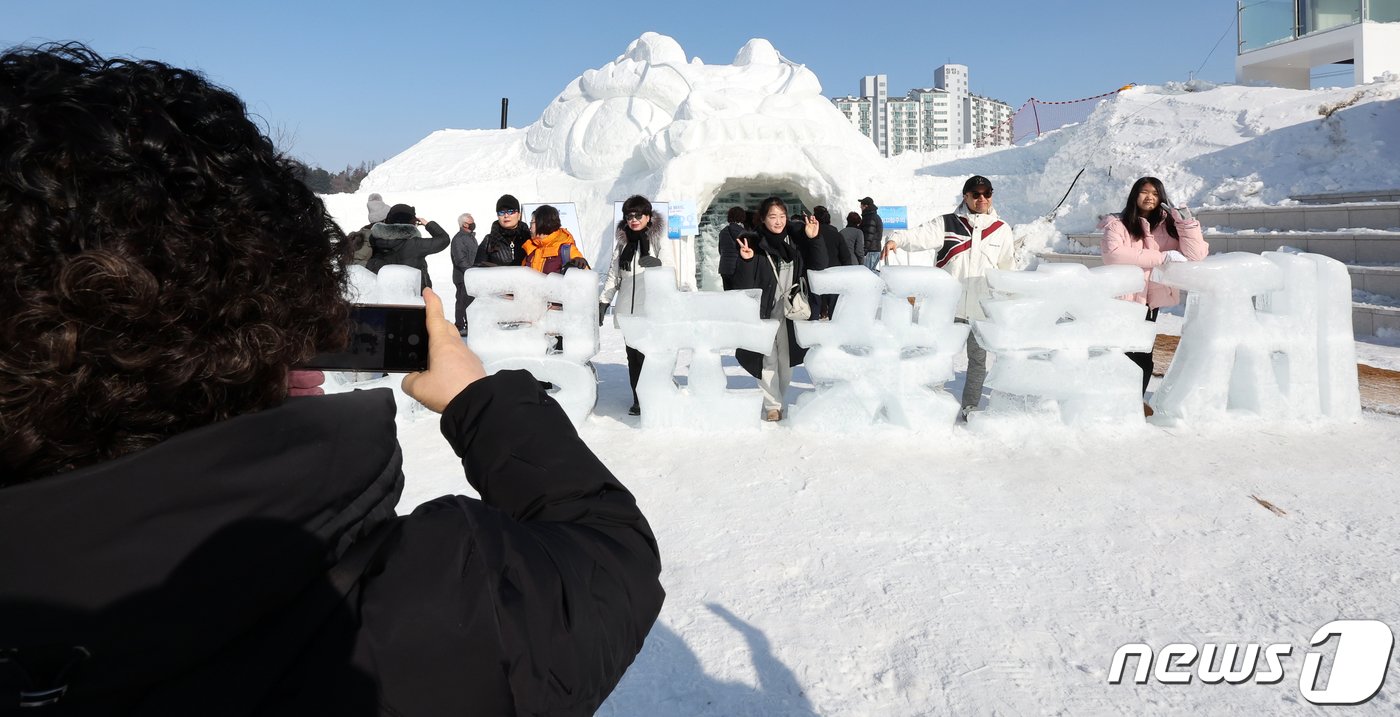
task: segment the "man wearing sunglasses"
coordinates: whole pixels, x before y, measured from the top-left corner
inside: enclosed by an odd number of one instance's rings
[[[493,223],[489,233],[483,238],[476,257],[475,266],[480,267],[507,266],[521,266],[525,258],[524,243],[532,238],[531,229],[521,222],[520,202],[513,196],[505,193],[498,200],[496,206],[496,219]]]
[[[909,251],[936,250],[936,264],[962,282],[963,292],[956,311],[957,322],[986,319],[980,302],[990,295],[985,276],[989,269],[1017,270],[1017,251],[1020,246],[1010,226],[998,218],[992,202],[993,186],[986,177],[974,175],[963,184],[962,201],[955,211],[912,229],[893,233],[881,255],[882,259],[897,247]],[[986,374],[985,351],[970,332],[967,342],[968,365],[962,397],[963,415],[978,407]]]

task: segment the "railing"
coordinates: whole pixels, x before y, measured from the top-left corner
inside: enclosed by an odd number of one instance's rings
[[[1400,0],[1237,0],[1238,49],[1242,53],[1337,28],[1357,24],[1367,20],[1378,22],[1400,22]]]

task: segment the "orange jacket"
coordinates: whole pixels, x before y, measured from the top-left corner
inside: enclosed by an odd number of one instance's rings
[[[572,236],[567,229],[561,228],[547,236],[534,236],[523,244],[526,257],[522,265],[543,273],[560,273],[569,263],[582,260]]]

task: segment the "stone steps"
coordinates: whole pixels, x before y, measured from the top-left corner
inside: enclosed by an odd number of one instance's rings
[[[1369,202],[1400,202],[1400,189],[1389,189],[1385,190],[1323,193],[1315,194],[1292,195],[1290,198],[1301,203],[1318,205]]]
[[[1369,266],[1347,265],[1354,289],[1381,296],[1388,304],[1391,299],[1400,304],[1400,266]],[[1400,332],[1400,307],[1359,302],[1353,302],[1353,330],[1356,335],[1374,335],[1382,328]],[[1101,255],[1095,254],[1044,252],[1038,255],[1042,261],[1079,263],[1092,268],[1103,264]]]
[[[1291,206],[1203,208],[1194,212],[1196,217],[1207,231],[1214,228],[1233,230],[1282,231],[1308,232],[1313,231],[1342,231],[1360,229],[1400,231],[1400,201],[1344,204],[1295,205]]]
[[[1194,213],[1202,224],[1211,253],[1240,252],[1261,253],[1287,247],[1336,259],[1347,265],[1354,291],[1362,292],[1353,303],[1353,324],[1356,335],[1375,335],[1381,328],[1400,331],[1400,189],[1298,195],[1290,198],[1300,204],[1274,206],[1201,208]],[[1085,253],[1047,252],[1040,255],[1044,261],[1070,261],[1092,266],[1103,265],[1098,253],[1101,232],[1068,234],[1072,249],[1083,249]]]
[[[1228,233],[1205,231],[1204,235],[1212,253],[1233,252],[1261,253],[1265,251],[1275,251],[1284,246],[1296,248],[1304,252],[1324,255],[1347,264],[1400,264],[1400,231],[1374,231],[1357,233],[1342,231],[1327,232],[1323,231],[1259,234],[1247,233]],[[1076,233],[1068,235],[1068,239],[1096,252],[1102,235],[1098,233]]]

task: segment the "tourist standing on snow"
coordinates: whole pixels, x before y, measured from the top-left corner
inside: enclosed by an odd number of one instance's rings
[[[381,195],[377,193],[371,193],[367,200],[367,215],[368,223],[360,229],[346,235],[353,253],[352,264],[365,266],[372,255],[372,247],[370,241],[372,225],[384,221],[390,207],[382,199]]]
[[[383,388],[317,396],[319,373],[291,370],[317,353],[341,348],[346,341],[348,249],[322,202],[246,113],[243,101],[192,71],[138,60],[106,60],[77,44],[0,52],[0,255],[11,274],[0,300],[0,457],[0,680],[10,709],[44,714],[329,715],[593,714],[637,654],[663,603],[656,542],[633,497],[584,444],[559,406],[523,371],[488,375],[445,318],[438,295],[425,289],[430,370],[406,377],[403,389],[434,412],[463,466],[436,480],[469,481],[481,498],[448,494],[396,516],[405,481],[393,390]]]
[[[485,237],[481,240],[476,259],[475,266],[482,267],[505,266],[518,266],[523,264],[526,256],[522,245],[531,238],[530,229],[521,222],[520,202],[513,195],[505,194],[498,199],[496,206],[496,220]]]
[[[721,229],[718,238],[718,250],[719,258],[718,273],[721,279],[723,290],[729,290],[733,288],[733,276],[739,259],[738,254],[738,237],[747,230],[745,224],[747,217],[747,213],[742,207],[734,206],[727,211],[727,225]]]
[[[455,312],[455,323],[461,335],[467,335],[466,311],[472,299],[467,293],[464,284],[464,272],[474,266],[478,247],[475,231],[476,225],[471,213],[465,213],[459,216],[458,224],[459,229],[452,238],[450,252],[453,265],[453,279],[456,290]]]
[[[615,229],[612,257],[599,302],[599,326],[603,323],[607,308],[616,296],[615,323],[617,316],[638,314],[645,306],[645,288],[639,279],[641,271],[646,267],[642,259],[649,258],[661,265],[667,240],[667,218],[654,211],[650,201],[644,197],[635,195],[625,200],[622,207],[623,217]],[[634,399],[628,415],[640,415],[640,406],[636,389],[645,358],[644,354],[630,346],[626,346],[629,379]]]
[[[985,275],[989,269],[1018,270],[1017,250],[1021,247],[1010,226],[999,218],[992,202],[993,186],[986,177],[974,175],[963,184],[962,201],[954,212],[909,230],[894,232],[885,246],[882,257],[899,247],[907,251],[936,250],[936,265],[959,279],[963,290],[955,313],[957,322],[965,323],[986,318],[980,302],[991,295]],[[979,405],[986,373],[986,354],[973,333],[969,332],[966,348],[968,363],[961,403],[964,416]]]
[[[797,343],[792,319],[786,317],[787,297],[802,291],[801,282],[804,267],[796,236],[806,241],[815,241],[820,233],[816,217],[807,216],[804,223],[789,222],[786,204],[775,195],[764,200],[757,211],[758,223],[756,232],[739,238],[739,261],[734,277],[735,289],[761,289],[760,318],[777,320],[779,324],[773,347],[764,354],[738,349],[736,359],[746,371],[758,379],[763,394],[764,420],[781,421],[785,403],[785,396],[791,380],[791,368],[803,362],[806,350]]]
[[[846,216],[846,226],[839,231],[853,259],[853,265],[860,265],[864,263],[865,249],[864,233],[861,228],[862,216],[856,212],[849,212]]]
[[[878,215],[878,209],[870,196],[860,199],[861,211],[861,221],[860,225],[865,237],[865,251],[864,260],[865,266],[873,271],[878,271],[879,261],[884,255],[881,250],[884,242],[883,235],[884,231],[882,218]]]
[[[820,240],[827,258],[827,268],[854,264],[855,260],[839,230],[832,225],[830,212],[826,207],[818,205],[814,208],[813,213],[820,226]],[[838,296],[837,294],[818,295],[820,303],[813,303],[813,320],[830,318],[835,307]],[[809,288],[811,285],[809,268]]]
[[[1173,306],[1180,302],[1178,289],[1151,281],[1151,272],[1155,268],[1172,261],[1200,261],[1207,257],[1209,249],[1198,221],[1193,218],[1188,207],[1171,205],[1161,180],[1151,176],[1139,178],[1132,186],[1122,212],[1108,216],[1102,224],[1101,254],[1105,265],[1128,264],[1143,268],[1145,289],[1122,298],[1145,304],[1147,321],[1155,322],[1160,308]],[[1152,352],[1126,352],[1143,370],[1142,388],[1145,395],[1154,367]],[[1144,411],[1151,416],[1150,409],[1145,404]]]
[[[420,270],[422,287],[432,287],[427,267],[427,257],[449,247],[450,237],[435,221],[427,221],[417,217],[415,208],[406,204],[398,204],[391,207],[384,221],[372,226],[370,242],[374,252],[365,266],[377,274],[384,265],[404,265]],[[429,233],[430,237],[421,237],[418,226],[424,226]]]
[[[541,205],[534,210],[530,223],[534,235],[522,245],[525,256],[523,265],[545,274],[562,273],[569,267],[588,268],[587,263],[579,254],[574,239],[569,231],[561,226],[561,218],[557,208],[550,205]]]

